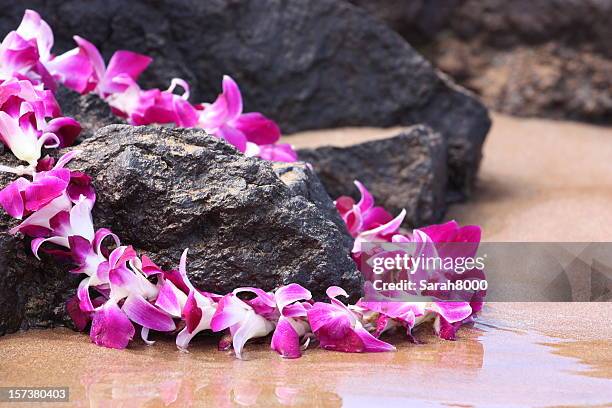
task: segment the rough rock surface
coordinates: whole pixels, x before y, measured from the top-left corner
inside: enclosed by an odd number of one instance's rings
[[[397,215],[404,207],[407,211],[405,225],[414,227],[437,222],[443,217],[446,207],[446,160],[447,148],[445,139],[439,134],[424,126],[414,126],[405,130],[395,137],[363,143],[347,147],[322,147],[314,149],[303,149],[298,152],[300,159],[312,164],[330,195],[334,198],[351,193],[357,199],[358,193],[353,183],[355,179],[361,181],[375,197],[377,204],[382,206],[392,213]]]
[[[288,163],[280,162],[274,162],[272,165],[275,172],[285,184],[289,187],[290,191],[296,195],[302,196],[314,204],[325,213],[327,217],[335,223],[343,231],[346,227],[335,206],[332,199],[328,193],[315,172],[311,169],[309,165],[303,162]],[[353,239],[348,235],[344,236],[348,241],[347,245],[352,247],[353,243]]]
[[[345,228],[324,209],[319,208],[310,200],[324,200],[324,196],[307,197],[305,191],[295,192],[277,176],[269,162],[244,156],[228,144],[199,130],[173,129],[158,127],[133,127],[125,125],[112,125],[102,129],[78,147],[84,152],[70,166],[91,175],[99,196],[93,213],[96,226],[110,227],[122,240],[149,255],[164,268],[176,268],[183,249],[190,248],[188,268],[192,281],[200,288],[216,292],[227,292],[239,286],[256,286],[271,290],[280,285],[293,282],[302,284],[320,299],[329,285],[340,285],[356,297],[361,291],[361,277],[350,257],[351,241]]]
[[[73,294],[78,282],[78,277],[68,274],[69,266],[60,264],[44,255],[41,262],[31,254],[29,243],[21,238],[9,235],[7,231],[17,223],[0,209],[0,335],[22,329],[37,327],[50,327],[57,325],[70,323],[65,310],[65,302]],[[5,153],[0,153],[0,163],[12,165],[18,164],[12,155]],[[15,178],[6,173],[0,173],[0,189]]]
[[[612,49],[609,44],[612,37],[612,0],[518,0],[514,1],[496,0],[415,0],[410,2],[398,0],[350,0],[386,22],[395,30],[420,49],[429,59],[459,82],[481,95],[489,107],[512,114],[583,120],[604,123],[612,123]]]
[[[62,110],[64,116],[72,117],[80,123],[82,130],[77,140],[77,144],[88,138],[92,137],[95,131],[102,127],[113,124],[125,124],[124,120],[118,117],[113,114],[109,105],[96,95],[92,94],[82,95],[63,87],[59,87],[56,93],[56,98]]]
[[[486,109],[466,91],[451,84],[397,34],[362,10],[341,0],[318,0],[314,2],[299,0],[200,0],[125,1],[119,0],[65,1],[29,0],[16,4],[7,0],[0,0],[4,13],[0,20],[0,30],[7,31],[16,27],[26,6],[38,10],[54,29],[58,52],[74,47],[72,36],[78,34],[96,43],[107,59],[116,49],[127,49],[151,55],[156,60],[143,77],[143,83],[149,86],[167,87],[171,77],[182,77],[192,85],[194,102],[211,101],[219,91],[222,74],[231,74],[241,86],[247,110],[261,111],[279,122],[284,132],[349,125],[385,126],[424,123],[439,131],[448,141],[453,151],[449,156],[450,186],[457,191],[466,194],[478,167],[481,146],[491,124]]]

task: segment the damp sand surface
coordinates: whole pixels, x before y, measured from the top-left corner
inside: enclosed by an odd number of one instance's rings
[[[298,360],[283,360],[271,352],[265,343],[248,343],[245,361],[236,360],[230,353],[217,351],[211,338],[203,338],[193,343],[188,354],[177,351],[171,340],[161,338],[152,347],[137,342],[127,350],[113,350],[97,347],[89,342],[88,336],[65,329],[21,333],[0,338],[0,386],[69,386],[71,404],[86,407],[109,407],[264,406],[329,407],[352,406],[423,407],[612,407],[612,350],[610,346],[612,310],[609,305],[583,304],[561,307],[557,304],[490,304],[477,324],[461,329],[457,342],[438,340],[427,327],[415,333],[422,344],[410,344],[397,335],[386,339],[399,346],[397,352],[373,354],[345,354],[312,349]]]
[[[172,341],[162,337],[150,348],[138,342],[125,351],[103,349],[90,343],[88,336],[65,329],[19,333],[0,338],[0,386],[69,386],[71,405],[88,407],[285,406],[486,407],[612,407],[612,303],[489,303],[475,326],[461,328],[456,342],[438,340],[427,326],[416,333],[421,344],[407,343],[399,334],[387,339],[398,346],[397,352],[376,354],[346,354],[309,349],[300,360],[283,360],[270,351],[265,342],[247,344],[245,361],[236,360],[230,353],[216,351],[214,339],[204,337],[194,342],[188,354],[177,351]],[[493,128],[486,143],[479,182],[472,201],[451,207],[448,216],[464,223],[478,223],[484,227],[486,241],[610,241],[612,237],[612,135],[611,129],[564,122],[517,119],[495,114]],[[398,129],[344,129],[305,133],[291,137],[290,142],[302,147],[318,144],[346,144],[394,134]],[[10,403],[5,406],[29,406]],[[59,408],[61,402],[48,405]]]

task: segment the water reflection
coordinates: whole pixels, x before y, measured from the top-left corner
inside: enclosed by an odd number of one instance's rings
[[[283,360],[270,352],[267,344],[248,344],[246,361],[236,360],[230,353],[217,352],[207,339],[195,343],[190,354],[177,352],[172,341],[160,341],[152,347],[137,346],[125,351],[108,350],[91,345],[83,336],[66,331],[29,332],[0,338],[0,385],[70,386],[72,404],[84,407],[123,407],[256,406],[285,407],[320,406],[329,407],[374,405],[389,408],[395,406],[500,406],[606,405],[612,402],[612,344],[609,339],[593,342],[560,341],[530,331],[506,330],[482,324],[462,330],[458,342],[441,341],[427,331],[416,333],[423,344],[413,345],[395,338],[387,339],[399,346],[398,352],[356,355],[310,350],[300,360]]]

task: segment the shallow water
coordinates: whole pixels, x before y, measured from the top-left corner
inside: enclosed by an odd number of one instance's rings
[[[87,336],[64,329],[28,332],[0,338],[0,386],[70,386],[71,404],[93,407],[130,406],[325,406],[428,406],[433,407],[612,406],[612,344],[608,326],[577,336],[559,327],[585,315],[590,317],[578,324],[587,327],[592,324],[610,325],[611,304],[581,304],[550,316],[559,305],[491,304],[476,325],[462,329],[456,342],[438,340],[425,329],[416,335],[424,344],[413,345],[396,335],[389,339],[398,346],[398,352],[374,354],[346,354],[310,349],[299,360],[283,360],[269,350],[265,343],[247,345],[246,361],[236,360],[230,353],[217,351],[211,338],[203,338],[192,345],[190,354],[177,351],[171,340],[162,339],[150,348],[139,343],[125,351],[104,349],[91,344]],[[535,312],[549,315],[546,323],[521,318]],[[567,334],[564,338],[545,334],[556,331]],[[597,319],[593,318],[595,310],[602,310]]]

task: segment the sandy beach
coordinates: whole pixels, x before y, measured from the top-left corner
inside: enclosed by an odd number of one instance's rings
[[[88,336],[65,329],[19,333],[0,338],[0,386],[69,386],[71,404],[93,407],[132,406],[303,406],[470,407],[536,406],[541,407],[612,407],[612,305],[608,303],[489,303],[475,326],[462,328],[456,342],[438,340],[425,327],[416,334],[422,345],[391,338],[399,350],[394,353],[356,355],[310,350],[299,360],[282,360],[263,343],[247,344],[245,361],[236,360],[230,353],[217,351],[213,340],[205,337],[193,343],[190,354],[178,352],[171,340],[161,338],[152,348],[138,343],[123,351],[100,348],[90,343]],[[484,150],[484,158],[475,195],[468,203],[452,206],[446,218],[483,226],[485,241],[611,241],[612,233],[612,129],[567,122],[518,119],[496,114]],[[307,132],[286,138],[298,147],[350,143],[394,134],[398,129],[341,129],[330,131]]]

